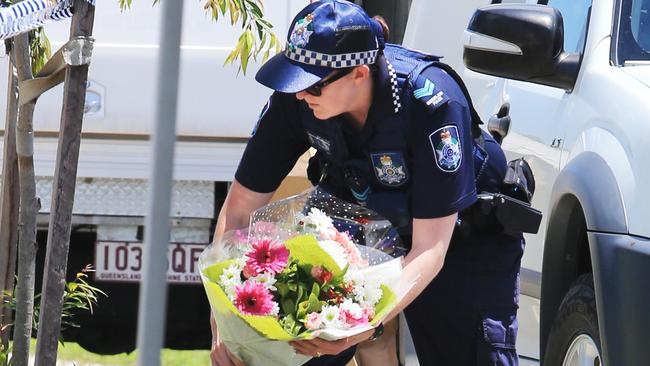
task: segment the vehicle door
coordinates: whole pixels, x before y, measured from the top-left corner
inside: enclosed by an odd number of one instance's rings
[[[508,114],[511,119],[510,131],[503,143],[503,147],[509,159],[525,157],[532,167],[536,181],[536,190],[532,205],[544,213],[538,234],[526,236],[527,246],[521,267],[540,273],[542,268],[543,248],[550,203],[551,190],[559,172],[560,163],[563,152],[570,147],[564,145],[565,132],[572,119],[580,117],[574,115],[573,105],[574,93],[558,88],[520,81],[498,79],[495,88],[498,96],[494,105],[493,113],[501,112],[502,116]],[[564,22],[564,48],[566,52],[581,54],[584,50],[591,0],[546,0],[538,3],[556,8],[562,14]]]
[[[562,157],[570,147],[565,144],[565,135],[569,126],[581,117],[575,106],[576,92],[527,82],[493,77],[466,70],[463,75],[475,101],[476,108],[485,122],[495,118],[511,117],[510,130],[502,145],[509,160],[524,157],[530,164],[535,175],[536,189],[532,205],[544,213],[538,234],[526,234],[526,248],[522,261],[520,311],[519,309],[520,331],[517,344],[518,353],[525,359],[539,359],[539,301],[541,289],[541,273],[547,222],[551,208],[550,200],[554,182],[558,176]],[[570,53],[583,53],[591,4],[591,0],[547,0],[538,4],[554,7],[562,14],[564,22],[564,50]],[[534,0],[513,0],[507,2],[535,4]],[[580,82],[580,72],[576,86]]]

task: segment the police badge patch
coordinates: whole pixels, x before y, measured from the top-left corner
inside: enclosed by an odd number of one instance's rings
[[[457,127],[453,125],[447,125],[432,133],[429,137],[435,156],[436,165],[444,172],[455,172],[460,166],[462,159],[462,150]]]
[[[404,183],[407,178],[407,173],[402,154],[395,152],[388,152],[386,153],[377,153],[371,154],[371,158],[373,165],[375,174],[378,180],[382,183],[389,186],[398,186]]]
[[[291,48],[299,47],[301,48],[306,46],[309,41],[309,39],[314,31],[314,27],[312,23],[314,19],[314,15],[310,13],[303,18],[297,21],[291,34],[289,44]]]

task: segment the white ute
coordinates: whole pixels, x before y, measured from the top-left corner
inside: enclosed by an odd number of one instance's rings
[[[404,42],[406,46],[441,55],[463,76],[487,129],[507,134],[502,144],[509,158],[525,157],[532,166],[537,184],[532,206],[543,211],[544,217],[538,235],[526,235],[527,245],[522,263],[519,350],[522,360],[542,361],[544,365],[599,365],[622,366],[647,365],[650,361],[650,227],[650,197],[646,190],[650,182],[650,0],[589,0],[505,1],[497,1],[473,0],[454,3],[453,7],[442,1],[413,0]]]

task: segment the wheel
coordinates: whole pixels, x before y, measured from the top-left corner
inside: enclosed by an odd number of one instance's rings
[[[579,277],[565,296],[561,304],[549,334],[544,360],[544,366],[577,366],[587,365],[602,366],[601,348],[593,280],[592,274],[584,274]]]

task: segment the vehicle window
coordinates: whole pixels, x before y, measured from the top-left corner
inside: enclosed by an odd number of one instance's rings
[[[574,53],[583,51],[586,35],[589,13],[592,1],[590,0],[549,0],[547,5],[559,10],[563,18],[564,32],[564,48],[566,52]]]
[[[617,43],[613,60],[618,65],[634,65],[638,62],[645,62],[650,61],[650,0],[622,0],[621,5],[620,13],[615,21],[615,38]]]
[[[632,9],[630,18],[632,34],[637,43],[644,51],[649,52],[650,50],[650,0],[632,0]]]

